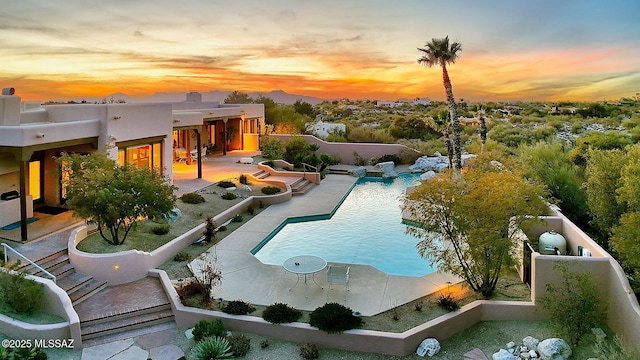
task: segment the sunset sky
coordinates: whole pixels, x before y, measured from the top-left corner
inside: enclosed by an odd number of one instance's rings
[[[503,100],[609,100],[640,93],[640,0],[546,0],[524,1],[500,0],[396,0],[254,0],[232,1],[194,0],[63,0],[0,0],[0,87],[14,87],[23,100],[49,100],[108,95],[119,91],[135,97],[161,92],[232,90],[267,92],[279,88],[289,93],[329,98],[394,100],[400,98],[429,97],[435,100],[444,100],[441,69],[423,67],[417,63],[420,53],[417,49],[431,39],[447,36],[462,43],[460,58],[449,69],[455,96],[472,101]]]

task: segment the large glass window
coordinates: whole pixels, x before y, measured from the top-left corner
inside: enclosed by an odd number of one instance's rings
[[[163,169],[162,158],[162,141],[157,141],[155,142],[125,146],[118,146],[118,165],[124,165],[125,163],[133,165],[139,168],[150,167],[157,169]]]

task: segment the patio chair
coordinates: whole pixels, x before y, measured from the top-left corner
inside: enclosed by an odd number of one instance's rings
[[[197,149],[192,150],[191,152],[191,156],[194,160],[198,160],[197,159],[200,154],[202,156],[202,160],[207,160],[206,153],[207,155],[207,149],[206,147],[202,147],[202,148],[199,155]]]
[[[349,266],[345,266],[329,265],[327,271],[327,281],[329,284],[329,288],[332,289],[332,284],[341,284],[345,285],[347,292],[349,289],[349,276],[350,268]]]

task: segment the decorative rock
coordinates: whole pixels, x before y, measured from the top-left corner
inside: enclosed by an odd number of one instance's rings
[[[383,178],[397,177],[398,175],[395,169],[395,165],[392,160],[387,162],[382,162],[375,165],[375,168],[378,169],[382,170],[383,176]]]
[[[254,159],[250,157],[242,157],[244,158],[240,158],[239,162],[242,164],[253,164]]]
[[[463,359],[464,360],[488,360],[488,359],[482,350],[478,348],[475,348],[470,351],[464,354]]]
[[[424,357],[426,355],[430,357],[438,353],[440,349],[440,345],[438,341],[434,338],[426,338],[421,342],[416,351],[417,355]]]
[[[232,191],[236,190],[236,187],[229,187],[224,189],[227,191]]]
[[[185,337],[188,339],[193,339],[194,337],[193,332],[193,328],[190,328],[185,331]]]
[[[512,341],[512,342],[507,343],[506,345],[508,349],[514,349],[516,346],[515,342]]]
[[[508,351],[504,349],[500,349],[498,352],[493,354],[492,357],[493,360],[516,360],[516,358],[513,354]]]
[[[422,172],[433,171],[437,172],[443,169],[448,167],[448,158],[441,156],[430,157],[426,156],[421,156],[423,157],[418,158],[413,165],[409,166],[408,170],[412,172]]]
[[[436,174],[435,172],[430,170],[430,171],[424,173],[420,175],[420,180],[425,181],[427,181],[436,176]]]
[[[538,358],[538,353],[534,350],[530,350],[528,353],[530,358],[534,359]]]
[[[537,348],[540,358],[544,360],[563,360],[567,359],[572,356],[572,351],[568,344],[563,339],[555,338],[546,339],[539,343]]]
[[[248,185],[244,185],[242,188],[242,190],[249,192],[253,191],[252,190]]]
[[[353,176],[358,177],[356,178],[361,178],[366,176],[367,171],[365,167],[360,167],[349,171],[349,173]]]
[[[520,359],[527,360],[531,358],[530,354],[527,352],[523,352],[519,354],[520,358]]]
[[[539,343],[539,340],[530,336],[526,336],[522,341],[523,345],[527,347],[530,350],[536,350]]]

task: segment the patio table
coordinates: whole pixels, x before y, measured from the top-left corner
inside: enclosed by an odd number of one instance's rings
[[[326,260],[320,257],[312,255],[299,255],[287,259],[283,264],[284,269],[297,275],[297,281],[289,290],[289,291],[298,285],[300,279],[300,275],[304,275],[305,291],[305,299],[307,296],[307,276],[311,273],[313,282],[322,289],[322,287],[315,280],[315,273],[316,273],[326,268],[327,264]]]

